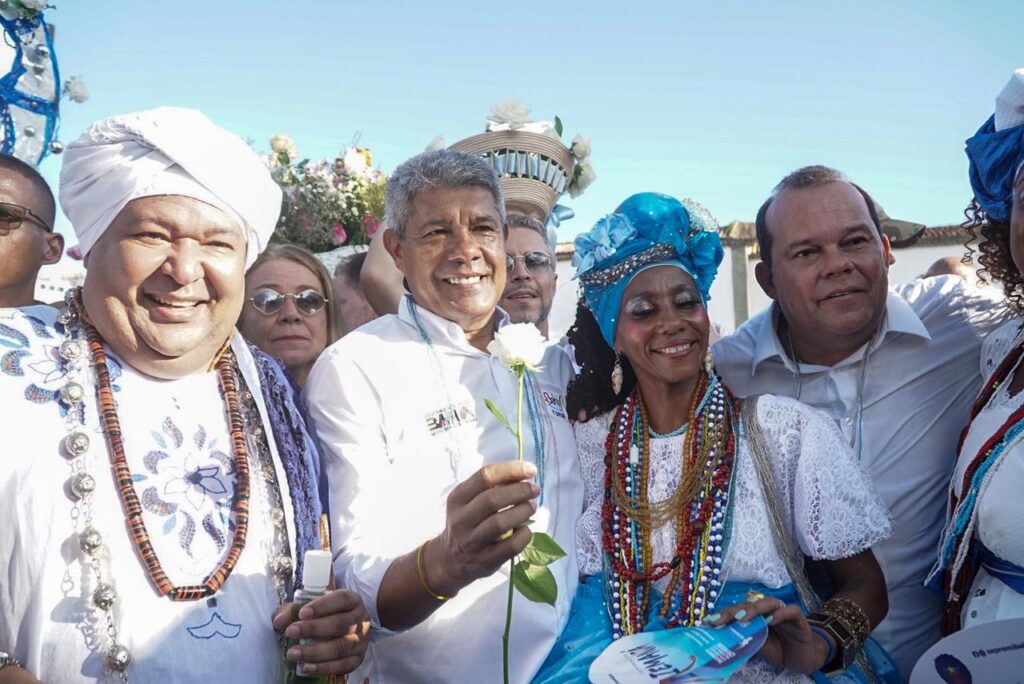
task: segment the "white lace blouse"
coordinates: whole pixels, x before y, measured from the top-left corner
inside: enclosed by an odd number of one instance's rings
[[[790,534],[807,556],[816,559],[843,559],[861,552],[891,533],[891,518],[836,425],[822,413],[795,400],[764,394],[758,405],[758,419],[773,466],[774,479],[784,514],[790,522]],[[791,582],[785,564],[774,543],[767,512],[748,443],[741,433],[736,456],[734,487],[731,493],[733,522],[723,569],[725,581],[757,582],[776,588]],[[576,425],[575,430],[584,481],[586,507],[576,529],[578,559],[582,575],[602,572],[601,519],[605,471],[605,442],[614,411]],[[684,435],[650,439],[649,497],[652,502],[667,499],[680,482]],[[755,658],[732,680],[741,682],[808,681],[805,676],[780,672],[768,663]],[[669,561],[674,554],[675,530],[672,522],[652,533],[652,548],[656,562]],[[662,590],[667,578],[658,583]]]

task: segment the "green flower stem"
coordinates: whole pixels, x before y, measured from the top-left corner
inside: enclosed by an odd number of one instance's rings
[[[512,616],[512,609],[514,590],[512,577],[517,557],[513,557],[510,562],[506,616],[506,621],[502,639],[503,645],[503,668],[504,684],[509,684],[509,640]],[[516,432],[518,459],[521,463],[523,459],[522,420],[522,411],[525,369],[522,365],[514,369],[518,381],[517,394],[517,409]]]
[[[512,578],[512,572],[514,568],[515,558],[510,559],[510,565],[508,587],[508,595],[505,626],[502,638],[503,646],[503,670],[504,684],[509,684],[509,642],[512,614],[512,608],[514,589]]]

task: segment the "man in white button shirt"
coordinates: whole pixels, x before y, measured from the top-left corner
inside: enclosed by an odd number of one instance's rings
[[[329,483],[338,584],[362,595],[378,634],[355,681],[367,676],[373,682],[496,682],[502,679],[502,639],[508,590],[507,561],[524,548],[533,530],[550,534],[568,554],[550,566],[558,586],[554,607],[515,596],[510,639],[510,679],[517,683],[531,680],[566,622],[578,575],[574,546],[574,524],[582,509],[582,487],[572,431],[565,412],[565,388],[572,371],[568,355],[548,344],[540,372],[530,373],[523,418],[524,462],[516,461],[516,440],[484,404],[490,398],[506,416],[516,416],[516,380],[510,370],[485,349],[507,317],[496,305],[505,286],[508,267],[504,246],[506,223],[501,187],[491,165],[476,156],[444,149],[416,156],[397,168],[388,185],[386,247],[403,273],[407,290],[398,311],[362,326],[326,350],[306,381],[307,399],[322,444]]]
[[[713,346],[716,368],[729,386],[740,395],[771,393],[794,397],[828,413],[837,421],[894,517],[894,535],[872,548],[888,580],[889,614],[874,633],[897,662],[905,679],[921,654],[940,637],[938,626],[943,597],[921,586],[934,556],[945,510],[945,498],[959,434],[980,383],[979,358],[981,341],[1006,315],[997,300],[951,276],[928,278],[889,289],[890,246],[870,196],[839,172],[819,165],[796,170],[780,182],[758,213],[756,227],[762,259],[755,271],[758,282],[775,303]]]

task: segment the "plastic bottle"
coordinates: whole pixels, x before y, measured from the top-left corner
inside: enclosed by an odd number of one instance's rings
[[[302,606],[319,597],[325,595],[332,571],[332,555],[329,551],[315,550],[306,550],[304,557],[304,563],[302,577],[303,587],[295,591],[292,606],[292,619],[298,619],[298,614]],[[284,684],[330,684],[330,675],[323,675],[303,676],[297,669],[297,664],[293,661],[287,661],[287,672]],[[316,642],[311,639],[289,639],[288,648],[298,645],[309,645]]]

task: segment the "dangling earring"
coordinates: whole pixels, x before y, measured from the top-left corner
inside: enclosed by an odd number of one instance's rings
[[[623,370],[621,364],[621,354],[617,352],[614,365],[610,375],[612,388],[615,395],[618,395],[621,390],[623,382]]]
[[[711,351],[708,349],[705,356],[704,363],[704,368],[709,378],[712,376],[714,369],[714,360]]]

